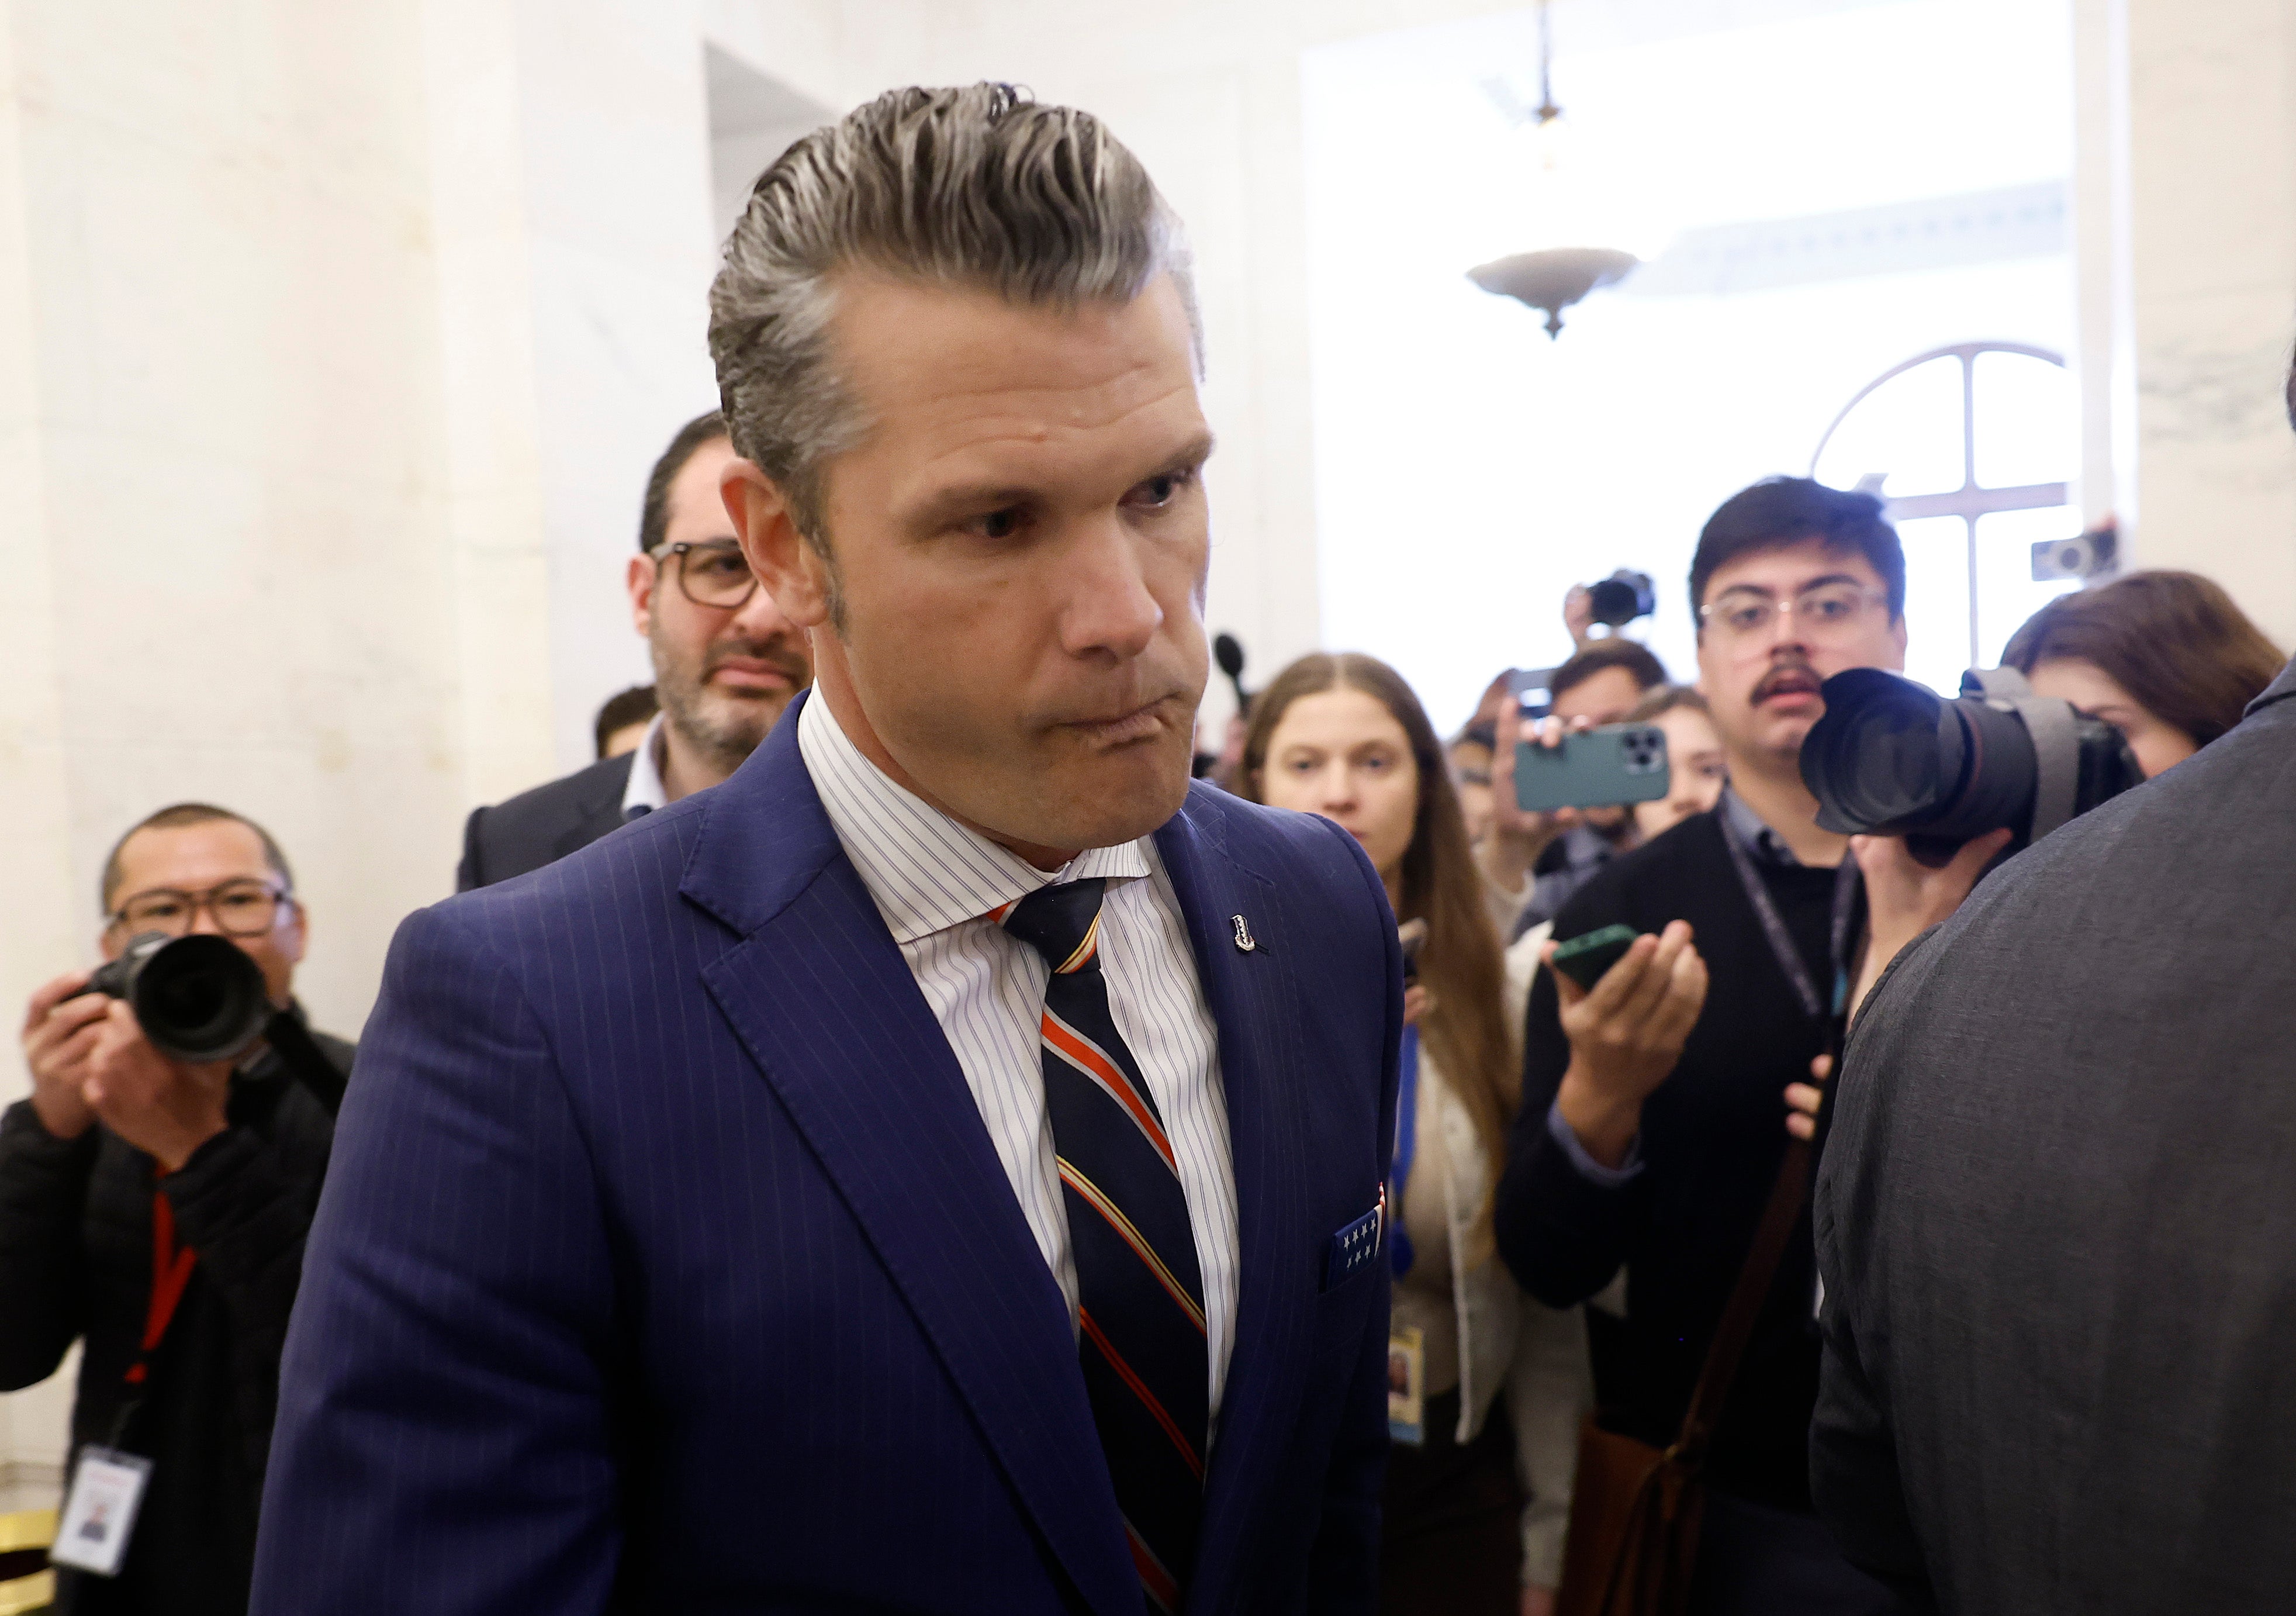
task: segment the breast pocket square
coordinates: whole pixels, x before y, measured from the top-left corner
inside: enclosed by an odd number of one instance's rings
[[[1381,1250],[1382,1210],[1377,1206],[1341,1227],[1332,1235],[1324,1257],[1322,1289],[1329,1292],[1375,1260]]]

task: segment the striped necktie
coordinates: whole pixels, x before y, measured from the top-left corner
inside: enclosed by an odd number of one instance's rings
[[[1086,1384],[1137,1570],[1153,1611],[1178,1612],[1191,1571],[1200,1524],[1209,1423],[1209,1376],[1203,1292],[1192,1226],[1171,1144],[1137,1063],[1114,1025],[1098,951],[1103,881],[1096,878],[1048,886],[996,911],[994,917],[1052,967],[1039,1029],[1045,1088],[1079,1290],[1079,1351]]]

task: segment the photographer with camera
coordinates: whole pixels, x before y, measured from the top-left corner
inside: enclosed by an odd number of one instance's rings
[[[1587,988],[1559,969],[1540,972],[1529,1005],[1523,1098],[1496,1214],[1499,1248],[1527,1291],[1552,1307],[1591,1299],[1627,1272],[1623,1317],[1590,1311],[1600,1416],[1584,1440],[1565,1584],[1603,1584],[1626,1550],[1617,1533],[1590,1522],[1609,1495],[1625,1519],[1636,1506],[1632,1478],[1658,1464],[1703,1508],[1657,1522],[1693,1612],[1868,1612],[1888,1609],[1888,1594],[1844,1560],[1810,1508],[1808,1440],[1817,1375],[1806,1166],[1786,1135],[1782,1095],[1830,1045],[1866,896],[1844,835],[1821,829],[1800,767],[1802,744],[1824,710],[1820,685],[1844,669],[1902,667],[1904,556],[1875,499],[1781,478],[1741,491],[1703,529],[1691,570],[1702,687],[1727,759],[1730,784],[1715,810],[1693,816],[1595,874],[1557,916],[1554,937],[1570,941],[1615,925],[1641,936]],[[1964,891],[1982,857],[1972,850],[1919,891],[1877,891],[1874,948],[1888,947],[1910,906]]]
[[[125,1468],[150,1467],[136,1507],[67,1513],[56,1555],[126,1551],[109,1578],[60,1568],[58,1610],[75,1612],[234,1612],[245,1610],[282,1345],[333,1129],[327,1099],[267,1044],[221,1061],[185,1061],[162,1052],[123,992],[150,1005],[126,970],[60,975],[32,995],[20,1036],[34,1092],[0,1115],[0,1388],[17,1390],[53,1374],[75,1339],[86,1341],[72,1422],[75,1483],[91,1448],[126,1455]],[[154,936],[236,948],[222,957],[244,980],[259,1025],[275,1006],[301,1023],[291,988],[309,923],[277,844],[251,820],[209,804],[178,804],[147,816],[114,846],[102,878],[103,958],[155,971]],[[354,1054],[349,1043],[308,1031],[297,1056],[314,1045],[339,1091]],[[162,1011],[193,1003],[210,982],[177,978]]]

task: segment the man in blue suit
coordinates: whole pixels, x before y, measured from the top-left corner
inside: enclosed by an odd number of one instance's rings
[[[1327,821],[1261,809],[1188,782],[1192,722],[1208,669],[1201,609],[1209,549],[1195,322],[1179,230],[1138,163],[1088,116],[981,86],[895,92],[798,144],[759,182],[712,293],[710,337],[738,457],[722,485],[750,565],[814,647],[817,683],[735,775],[537,873],[418,913],[400,931],[341,1120],[285,1359],[254,1600],[263,1616],[655,1612],[1323,1612],[1371,1610],[1385,1425],[1387,1286],[1381,1227],[1402,1019],[1399,950],[1379,881],[1357,845]]]

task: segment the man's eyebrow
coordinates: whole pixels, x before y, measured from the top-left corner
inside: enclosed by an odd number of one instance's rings
[[[915,521],[935,521],[961,510],[991,511],[1028,504],[1041,497],[1039,489],[1018,485],[980,483],[952,486],[934,492],[917,509]],[[1197,435],[1135,482],[1195,469],[1209,460],[1216,447],[1215,436],[1208,431]]]
[[[1795,587],[1792,593],[1798,595],[1838,583],[1862,584],[1863,580],[1848,572],[1834,572],[1808,580]],[[1742,583],[1728,587],[1721,592],[1721,596],[1744,593],[1775,599],[1778,591],[1767,586]]]

